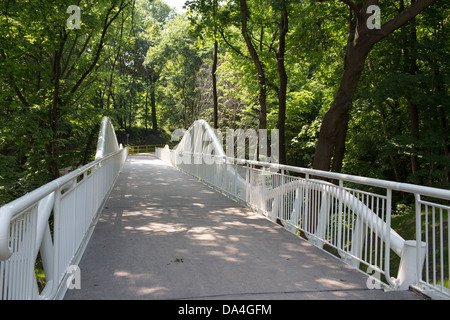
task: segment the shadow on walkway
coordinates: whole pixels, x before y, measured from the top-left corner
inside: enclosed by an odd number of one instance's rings
[[[255,299],[261,300],[276,299],[418,299],[422,297],[410,291],[398,292],[388,292],[367,289],[367,276],[266,219],[222,195],[157,159],[149,156],[130,156],[107,202],[88,246],[80,263],[81,275],[81,289],[68,290],[64,299],[218,299],[222,300]]]

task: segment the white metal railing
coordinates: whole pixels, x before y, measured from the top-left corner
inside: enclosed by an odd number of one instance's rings
[[[112,138],[116,138],[109,119],[103,118],[99,141],[106,141],[109,148],[102,148],[101,155],[96,160],[9,203],[0,208],[0,300],[25,299],[61,299],[66,292],[70,266],[77,264],[83,252],[104,203],[117,178],[128,153],[128,149],[123,149],[107,142]],[[35,264],[39,254],[45,274],[45,288],[39,290],[35,273]]]
[[[207,146],[204,142],[213,141],[215,137],[200,138],[190,135],[189,139],[203,141],[203,148],[196,149],[204,152],[194,152],[181,148],[170,150],[166,148],[157,150],[157,156],[184,172],[194,176],[234,199],[261,212],[272,220],[280,222],[290,231],[302,235],[320,248],[332,248],[337,256],[347,263],[376,276],[392,289],[405,290],[412,286],[431,294],[437,293],[450,299],[448,279],[450,271],[450,263],[448,219],[450,194],[449,190],[440,189],[363,177],[269,163],[226,157],[222,150],[211,155],[213,148]],[[406,240],[391,228],[391,213],[393,192],[409,193],[416,197],[416,240]],[[396,277],[391,277],[392,266],[391,251],[400,258]],[[423,201],[424,196],[433,200]],[[182,141],[179,146],[187,145]]]
[[[415,248],[417,256],[425,258],[424,272],[420,273],[421,277],[418,277],[416,282],[420,288],[428,289],[450,298],[450,287],[449,283],[450,273],[450,241],[449,220],[450,206],[424,199],[425,197],[419,193],[415,193],[416,211],[416,236],[417,242],[423,241],[425,245],[421,247],[418,246]]]

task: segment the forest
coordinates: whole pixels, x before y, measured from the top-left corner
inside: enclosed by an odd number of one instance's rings
[[[0,9],[0,206],[92,160],[94,156],[100,122],[104,115],[113,120],[120,143],[134,145],[169,143],[171,132],[179,128],[188,128],[196,119],[206,119],[216,129],[278,129],[280,136],[280,163],[442,188],[450,188],[450,114],[449,91],[450,52],[449,37],[450,1],[439,0],[186,0],[184,12],[178,13],[162,0],[1,0]]]

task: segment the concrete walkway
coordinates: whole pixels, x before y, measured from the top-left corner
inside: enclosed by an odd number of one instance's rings
[[[369,290],[366,285],[367,276],[355,270],[333,257],[261,216],[227,198],[159,160],[149,156],[130,156],[105,207],[80,264],[81,274],[81,289],[68,290],[64,299],[209,299],[227,300],[250,299],[266,300],[273,299],[297,300],[312,299],[421,299],[422,297],[410,291],[398,292],[385,292],[381,290]]]

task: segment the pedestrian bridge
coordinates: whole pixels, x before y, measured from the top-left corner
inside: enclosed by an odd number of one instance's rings
[[[103,118],[95,161],[64,176],[0,208],[0,298],[7,299],[420,299],[425,296],[450,299],[448,278],[450,271],[448,218],[450,191],[446,190],[242,159],[227,156],[215,133],[205,121],[196,121],[175,149],[158,148],[153,155],[128,155],[128,150],[118,145],[110,119]],[[405,239],[391,228],[392,199],[399,192],[415,198],[416,219],[414,239]],[[39,281],[35,269],[36,261],[43,267],[45,278]]]

